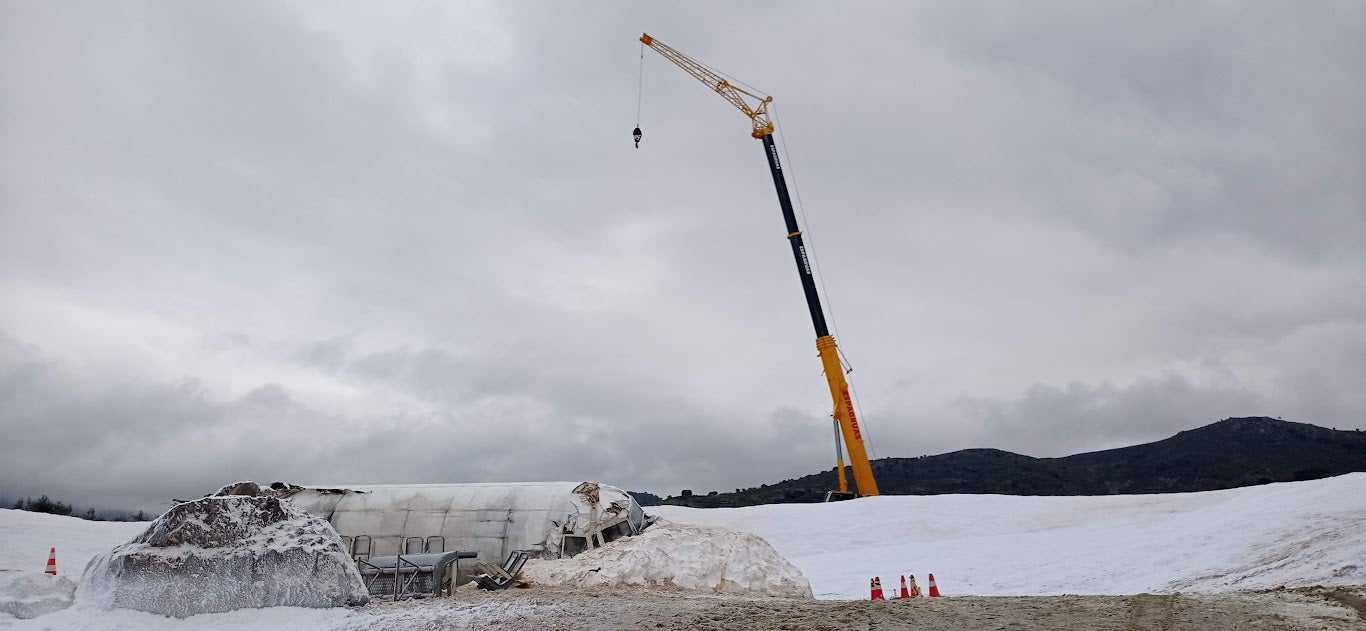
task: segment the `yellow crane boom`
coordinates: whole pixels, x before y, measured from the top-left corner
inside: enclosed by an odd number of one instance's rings
[[[847,448],[859,495],[878,495],[879,491],[867,456],[864,439],[860,429],[836,343],[829,332],[800,230],[794,212],[773,136],[775,128],[767,112],[772,96],[756,94],[735,85],[716,72],[645,33],[640,41],[700,81],[746,115],[752,122],[751,136],[762,141],[787,228],[787,238],[791,246],[816,334],[816,346],[821,359],[833,403],[833,416],[838,430],[836,436],[837,469],[841,495],[850,496],[845,478],[839,437]],[[746,97],[757,101],[753,105]]]

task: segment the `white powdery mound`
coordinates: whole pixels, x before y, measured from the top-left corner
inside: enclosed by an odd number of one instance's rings
[[[691,525],[660,521],[639,535],[623,538],[568,559],[554,560],[532,560],[523,568],[522,577],[539,584],[585,586],[628,585],[674,587],[691,590],[801,598],[812,598],[811,588],[803,574],[763,539],[753,534],[716,527]]]
[[[337,533],[327,522],[275,497],[226,496],[209,497],[176,505],[132,541],[95,558],[87,567],[77,593],[80,604],[104,609],[123,608],[176,617],[260,607],[335,607],[364,603],[369,599],[358,571],[343,548]]]
[[[0,611],[21,619],[33,618],[61,610],[70,606],[73,601],[76,584],[64,576],[57,576],[33,572],[0,572]]]

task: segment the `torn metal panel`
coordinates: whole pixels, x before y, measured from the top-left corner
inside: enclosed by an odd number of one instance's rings
[[[583,496],[590,506],[596,507],[599,503],[599,485],[595,482],[583,482],[574,488],[574,492]]]

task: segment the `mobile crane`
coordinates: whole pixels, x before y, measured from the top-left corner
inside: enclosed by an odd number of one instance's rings
[[[858,495],[869,496],[879,494],[849,390],[836,342],[829,332],[804,242],[795,215],[773,136],[775,128],[767,110],[773,96],[756,94],[733,84],[720,74],[646,34],[642,34],[640,42],[696,78],[746,115],[752,122],[751,135],[762,142],[785,222],[789,241],[799,274],[816,335],[816,345],[833,402],[833,414],[835,429],[837,471],[839,490],[827,493],[826,501],[856,497],[850,490],[845,476],[841,438],[847,447]],[[638,147],[641,135],[638,125],[633,134]]]

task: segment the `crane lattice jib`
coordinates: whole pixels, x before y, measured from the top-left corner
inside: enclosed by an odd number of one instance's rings
[[[643,34],[640,41],[702,82],[744,113],[752,122],[752,136],[758,140],[773,133],[775,128],[769,117],[767,106],[772,100],[771,96],[755,94],[736,86],[709,68],[655,39],[647,34]],[[758,101],[757,105],[751,106],[745,95]]]

